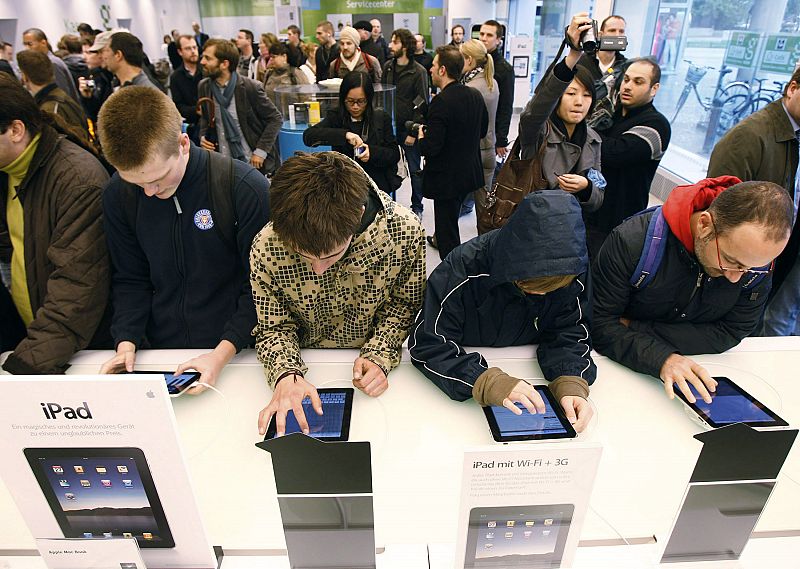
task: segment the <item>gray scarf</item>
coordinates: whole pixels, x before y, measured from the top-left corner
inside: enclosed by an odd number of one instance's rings
[[[235,159],[246,161],[245,151],[242,145],[242,135],[241,131],[237,126],[229,109],[229,105],[233,99],[238,78],[237,72],[233,72],[227,85],[223,91],[215,80],[211,80],[211,89],[214,97],[221,107],[225,137],[229,145],[231,156]]]

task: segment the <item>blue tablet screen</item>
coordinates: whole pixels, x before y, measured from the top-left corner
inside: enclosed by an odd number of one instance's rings
[[[719,425],[738,423],[773,422],[774,418],[757,404],[737,390],[726,378],[718,377],[718,384],[715,392],[711,393],[712,403],[705,403],[692,384],[688,384],[696,400],[695,406],[712,421]]]
[[[347,393],[343,392],[320,392],[319,395],[322,402],[324,415],[318,415],[312,406],[310,399],[306,397],[302,402],[303,410],[309,425],[309,435],[313,437],[326,438],[342,437],[342,429]],[[286,417],[286,434],[302,432],[292,411],[289,411]]]
[[[519,416],[502,406],[492,406],[491,408],[502,436],[518,436],[536,434],[563,434],[568,432],[564,427],[552,407],[547,397],[542,396],[547,411],[543,414],[532,414],[520,403],[514,403],[523,413]]]

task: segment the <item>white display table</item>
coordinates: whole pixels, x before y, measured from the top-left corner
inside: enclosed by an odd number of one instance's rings
[[[662,540],[670,528],[702,444],[691,437],[702,429],[687,416],[678,400],[668,400],[659,381],[636,373],[595,354],[599,377],[590,394],[597,414],[583,439],[601,442],[603,454],[581,541],[575,567],[613,566],[640,567],[643,559],[654,559],[653,535]],[[394,567],[389,558],[404,559],[400,567],[427,567],[427,544],[454,544],[456,535],[462,454],[465,448],[493,444],[481,409],[472,401],[462,403],[451,401],[412,366],[406,352],[401,365],[389,375],[390,389],[376,400],[356,391],[350,440],[369,440],[372,444],[375,505],[376,542],[386,549],[383,566]],[[259,440],[256,418],[271,396],[253,350],[239,354],[225,369],[217,385],[225,397],[209,391],[199,396],[183,396],[174,400],[174,408],[195,493],[211,542],[222,547],[231,559],[223,567],[243,567],[235,559],[247,555],[266,556],[277,563],[285,547],[269,456],[254,446]],[[794,427],[800,426],[800,387],[792,371],[800,367],[800,338],[753,338],[725,354],[694,358],[708,364],[713,375],[728,375],[762,399]],[[780,567],[780,559],[797,563],[795,553],[800,550],[800,451],[795,444],[772,497],[756,529],[757,538],[748,547],[754,551],[771,551],[768,567]],[[317,386],[349,386],[356,350],[304,350],[304,356],[310,368],[307,378]],[[6,488],[0,483],[0,569],[15,554],[26,554],[35,546]],[[489,362],[518,377],[541,378],[533,347],[480,350]],[[142,351],[137,358],[137,369],[167,370],[203,351],[195,350]],[[86,352],[79,353],[72,361],[71,374],[95,374],[111,352]],[[447,546],[431,548],[431,567],[452,567],[452,553]],[[597,563],[592,563],[588,552],[597,551]],[[626,547],[625,542],[646,545]],[[21,557],[26,563],[40,560]]]

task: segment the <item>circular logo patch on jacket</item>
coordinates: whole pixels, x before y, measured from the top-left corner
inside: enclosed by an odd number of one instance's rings
[[[214,227],[214,222],[211,213],[208,209],[201,209],[195,213],[194,218],[194,224],[201,230],[208,230]]]

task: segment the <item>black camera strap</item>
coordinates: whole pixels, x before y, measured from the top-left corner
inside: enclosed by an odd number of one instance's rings
[[[562,41],[558,51],[555,57],[545,72],[541,77],[545,77],[549,75],[560,60],[565,49],[568,44],[571,48],[580,49],[573,46],[571,41],[567,35],[567,28],[565,28],[565,37]]]

